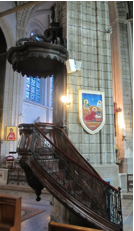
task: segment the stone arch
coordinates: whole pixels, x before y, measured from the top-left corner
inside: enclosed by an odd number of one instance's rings
[[[0,27],[2,30],[6,40],[7,45],[7,49],[11,48],[10,47],[15,45],[15,40],[11,29],[9,25],[5,19],[1,18],[0,23]]]
[[[0,47],[0,54],[6,53],[7,48],[6,50],[7,47],[7,44],[5,38],[5,37],[1,28],[0,29],[0,36],[1,40]]]
[[[0,36],[1,40],[0,47],[0,68],[1,72],[0,77],[0,84],[1,82],[0,87],[0,109],[1,107],[0,114],[0,133],[1,135],[2,127],[2,123],[3,109],[4,99],[3,101],[4,96],[4,92],[5,80],[6,64],[6,55],[7,45],[5,37],[3,32],[1,28],[0,29]]]
[[[42,8],[42,5],[44,5],[44,3],[39,3],[39,4],[29,8],[24,9],[21,11],[17,12],[17,24],[19,27],[26,28],[28,27],[31,20],[30,20],[33,16],[35,12]],[[41,26],[40,21],[39,23],[36,19],[36,28],[38,24],[39,29],[45,30],[44,29],[43,23]]]
[[[17,25],[19,32],[17,30],[18,36],[18,38],[23,38],[21,37],[29,36],[29,32],[28,32],[32,27],[32,30],[37,29],[41,32],[42,32],[48,28],[48,27],[47,23],[46,23],[48,19],[41,22],[40,20],[39,22],[35,15],[40,15],[39,11],[43,12],[44,15],[44,12],[50,15],[51,13],[51,7],[54,2],[40,2],[40,3],[35,5],[35,6],[27,8],[17,12]],[[34,27],[33,25],[34,23]]]
[[[40,33],[41,35],[44,30],[43,25],[42,27],[41,23],[34,19],[35,20],[32,20],[29,24],[27,28],[27,34],[29,38],[30,34],[33,30],[38,31],[39,35]]]
[[[7,60],[6,54],[5,52],[5,56],[3,55],[0,57],[4,59],[4,66],[3,64],[1,71],[2,69],[3,74],[1,74],[1,79],[3,82],[3,94],[0,90],[0,96],[2,99],[2,104],[0,128],[0,137],[2,141],[4,141],[0,149],[0,156],[1,162],[3,162],[6,154],[11,150],[15,150],[16,146],[16,140],[12,145],[9,141],[8,144],[5,140],[4,142],[5,135],[5,127],[10,124],[11,126],[12,124],[11,122],[12,118],[15,118],[15,115],[11,116],[11,115],[13,111],[13,96],[15,95],[14,92],[14,86],[17,86],[16,82],[14,82],[15,78],[14,77],[15,75],[13,71],[12,67]],[[13,46],[15,46],[16,40],[16,38],[14,37],[12,29],[9,24],[6,18],[1,18],[0,23],[0,27],[4,35],[6,42],[7,46],[7,50],[8,50]],[[16,107],[16,101],[14,104],[15,104]],[[18,84],[19,86],[21,85],[19,84]],[[18,99],[18,97],[15,98]],[[10,114],[9,112],[10,110]]]

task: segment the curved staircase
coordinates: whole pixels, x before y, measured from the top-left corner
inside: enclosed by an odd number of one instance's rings
[[[62,129],[53,124],[47,124],[40,123],[36,124],[19,124],[20,138],[17,149],[20,165],[25,171],[28,183],[35,191],[37,195],[37,200],[40,200],[41,191],[44,187],[61,203],[84,219],[88,223],[99,229],[110,231],[122,231],[123,229],[120,188],[116,189],[103,180],[90,164],[86,161],[74,146]]]

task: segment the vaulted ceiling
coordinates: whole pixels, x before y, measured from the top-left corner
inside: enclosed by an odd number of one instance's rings
[[[26,1],[28,2],[20,1],[15,1],[13,2],[14,7],[2,12],[0,12],[0,17],[2,17],[16,12],[18,17],[17,18],[17,26],[22,27],[24,27],[28,29],[28,31],[32,30],[34,27],[34,29],[38,28],[39,32],[48,29],[49,24],[51,21],[51,7],[56,4],[56,1]]]
[[[14,12],[18,13],[17,14],[17,27],[24,28],[26,28],[27,32],[27,36],[29,37],[32,30],[33,31],[34,30],[40,32],[38,33],[43,33],[47,28],[48,30],[51,20],[51,7],[56,4],[56,1],[14,1],[13,3],[14,7],[13,8],[3,12],[0,12],[0,17],[2,17],[4,15],[10,14]],[[133,1],[126,1],[126,19],[132,19],[133,17]],[[122,0],[121,2],[118,2],[118,7],[120,3],[121,4],[122,4]]]

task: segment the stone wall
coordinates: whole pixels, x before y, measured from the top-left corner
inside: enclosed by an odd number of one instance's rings
[[[108,164],[115,163],[114,129],[113,106],[112,80],[111,67],[111,57],[110,38],[110,34],[106,33],[110,27],[109,24],[109,16],[108,3],[104,2],[78,1],[80,2],[69,1],[67,4],[67,46],[69,53],[69,58],[75,60],[82,61],[82,70],[69,75],[67,80],[69,100],[71,101],[71,105],[68,108],[68,118],[67,122],[68,128],[68,133],[69,137],[77,148],[82,154],[92,165],[97,164]],[[81,127],[79,119],[79,109],[78,90],[80,89],[103,91],[105,92],[105,98],[106,104],[105,108],[106,118],[105,124],[101,131],[93,135],[88,134],[85,130]]]
[[[5,141],[5,132],[6,126],[17,126],[18,124],[18,114],[20,113],[19,102],[20,98],[19,97],[21,94],[20,87],[22,86],[21,79],[15,75],[14,74],[13,70],[11,65],[6,60],[5,77],[5,85],[4,89],[3,106],[2,111],[3,109],[2,118],[2,128],[0,136],[1,136],[1,155],[0,153],[1,159],[1,164],[5,156],[9,154],[9,151],[16,151],[17,143],[17,141]],[[7,45],[7,51],[10,47],[15,45],[15,41],[16,29],[15,30],[16,22],[15,16],[16,15],[12,14],[1,18],[0,22],[0,26],[3,32]],[[14,5],[10,3],[10,4],[11,5],[7,6],[7,3],[3,2],[2,4],[2,8],[0,8],[4,10],[8,9],[8,7],[13,7]],[[18,139],[18,135],[17,133],[17,137]]]
[[[128,43],[129,45],[128,36],[128,30],[126,18],[126,3],[124,2],[117,2],[116,5],[117,5],[118,15],[119,36],[120,46],[121,67],[121,71],[123,95],[123,99],[124,119],[126,135],[125,150],[125,157],[132,157],[133,155],[133,137],[132,130],[133,132],[132,119],[132,113],[133,115],[132,108],[132,103],[133,105],[132,98],[132,86],[130,70],[129,48]]]
[[[8,15],[4,17],[1,17],[0,20],[0,27],[2,26],[3,34],[5,29],[6,31],[7,27],[12,28],[12,32],[10,36],[11,37],[12,35],[15,40],[16,36],[16,15],[17,14],[13,13]],[[1,1],[0,8],[0,12],[2,12],[10,9],[14,7],[15,7],[15,3],[12,1],[3,1],[2,3]],[[4,23],[5,24],[4,28],[3,28],[2,24]]]
[[[119,39],[120,56],[121,70],[122,89],[123,107],[124,124],[125,124],[126,139],[124,142],[124,159],[121,166],[120,167],[120,172],[123,173],[128,173],[132,174],[133,172],[133,61],[132,63],[133,57],[133,50],[132,46],[133,42],[133,31],[132,27],[133,23],[132,20],[130,23],[127,19],[126,6],[126,2],[116,2],[117,11],[118,17]]]

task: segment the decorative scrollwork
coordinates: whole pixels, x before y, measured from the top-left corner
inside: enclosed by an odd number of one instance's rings
[[[51,30],[50,32],[50,36],[48,38],[44,33],[44,37],[42,34],[35,34],[31,36],[29,37],[31,38],[23,38],[19,39],[16,43],[17,46],[22,46],[24,42],[37,42],[42,41],[38,39],[42,39],[44,42],[51,42],[52,38],[53,40],[54,34]]]
[[[57,44],[62,45],[65,47],[67,46],[67,43],[65,37],[63,40],[62,35],[62,26],[61,28],[58,22],[55,22],[55,7],[54,5],[51,9],[52,11],[51,16],[52,20],[51,27],[45,31],[44,30],[44,35],[36,33],[30,36],[30,38],[23,38],[19,39],[16,43],[17,46],[21,46],[26,42],[43,42],[41,41],[46,42],[53,43]]]

